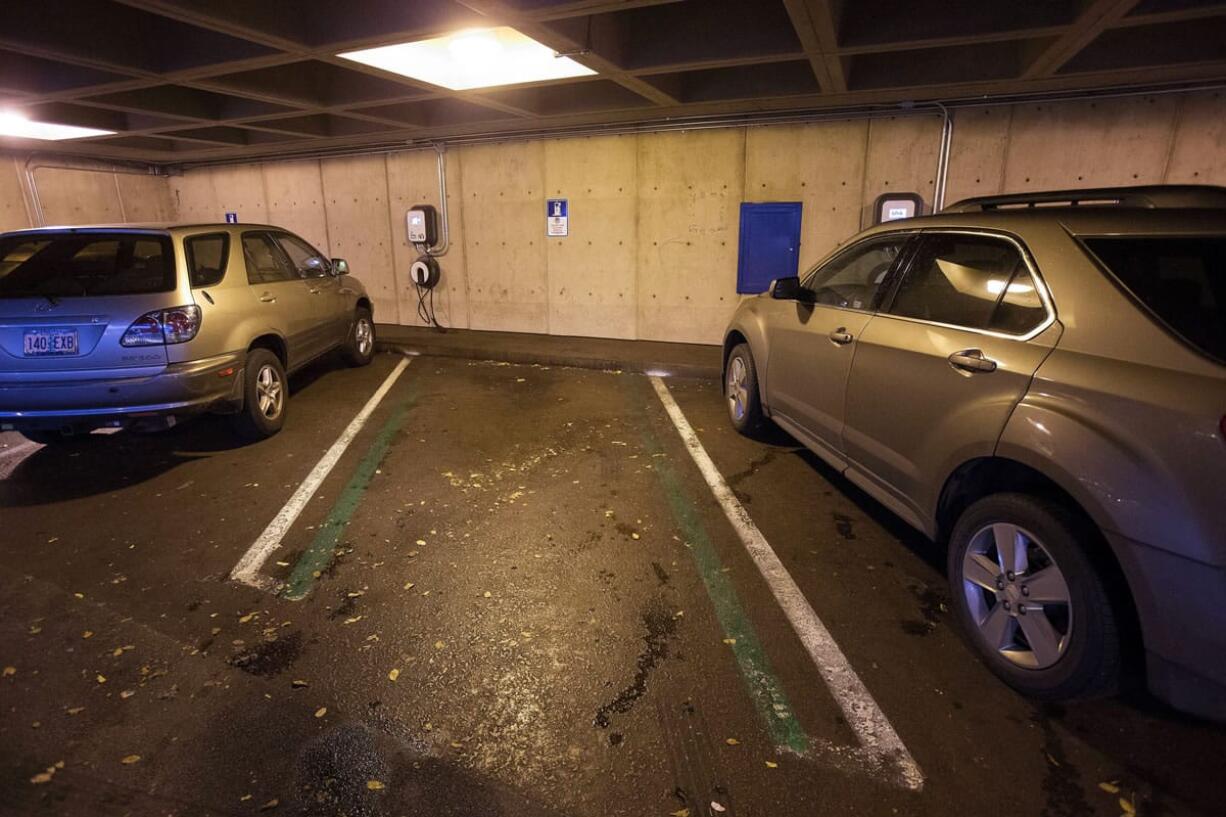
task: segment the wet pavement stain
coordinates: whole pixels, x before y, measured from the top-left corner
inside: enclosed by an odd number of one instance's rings
[[[1046,771],[1042,784],[1045,802],[1041,817],[1076,817],[1080,815],[1093,814],[1094,810],[1084,796],[1080,773],[1069,761],[1061,739],[1051,718],[1062,712],[1060,707],[1052,705],[1036,710],[1032,722],[1042,730],[1044,759]]]
[[[932,632],[942,620],[944,613],[948,611],[947,597],[944,593],[926,585],[912,585],[908,588],[920,603],[920,613],[923,620],[903,620],[900,624],[902,631],[910,635],[924,636]]]
[[[279,674],[293,665],[301,655],[303,648],[302,632],[296,631],[270,641],[265,641],[249,649],[239,651],[228,659],[227,664],[249,674],[259,676],[270,676]]]
[[[594,725],[602,729],[609,728],[612,714],[623,714],[631,710],[646,692],[650,676],[664,658],[668,658],[670,642],[677,632],[677,620],[659,599],[649,605],[641,617],[647,633],[643,637],[645,648],[637,658],[635,675],[631,684],[623,689],[616,697],[598,709],[593,720]],[[622,737],[616,732],[609,736],[611,745],[619,745]]]
[[[850,517],[838,512],[832,512],[832,516],[837,534],[844,540],[855,540],[857,537],[854,531],[853,526],[854,522]]]

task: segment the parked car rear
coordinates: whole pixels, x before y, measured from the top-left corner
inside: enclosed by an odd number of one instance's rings
[[[39,442],[55,443],[103,426],[167,425],[186,415],[210,411],[233,415],[238,430],[250,438],[274,434],[284,423],[287,373],[334,349],[343,348],[353,364],[369,363],[375,345],[372,302],[342,259],[329,260],[301,238],[273,226],[208,224],[47,228],[0,234],[0,429],[18,431]]]

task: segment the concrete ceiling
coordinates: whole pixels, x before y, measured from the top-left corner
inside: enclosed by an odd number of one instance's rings
[[[688,118],[847,108],[925,101],[1226,81],[1226,3],[1197,0],[391,0],[40,0],[4,3],[0,11],[0,106],[23,111],[33,119],[116,130],[116,136],[52,143],[0,138],[3,147],[165,163],[234,159],[476,134],[537,132],[602,124],[650,123]],[[455,93],[341,59],[340,51],[422,39],[470,26],[509,25],[597,71],[592,77]]]

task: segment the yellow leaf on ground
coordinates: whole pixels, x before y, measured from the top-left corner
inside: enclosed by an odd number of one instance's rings
[[[1098,787],[1105,792],[1111,794],[1118,794],[1120,791],[1120,787],[1113,782],[1099,782]]]
[[[687,808],[684,808],[670,813],[670,817],[689,817],[691,811]]]
[[[440,640],[435,642],[434,647],[439,650],[445,649],[446,643]]]
[[[388,674],[388,679],[394,683],[398,678],[401,670],[393,668],[395,669],[390,670]]]
[[[11,666],[5,666],[0,674],[3,677],[7,677],[15,675],[17,671],[15,667]]]
[[[347,625],[356,623],[362,620],[363,616],[359,615],[354,617],[347,618],[343,623]]]
[[[324,717],[327,713],[327,707],[321,707],[314,713],[314,717],[319,718]]]
[[[735,738],[730,737],[725,739],[725,743],[730,746],[735,746],[739,745],[739,740]]]
[[[37,785],[44,784],[51,782],[54,772],[53,768],[45,772],[39,773],[30,778],[30,783]]]
[[[136,754],[132,754],[122,758],[121,763],[125,765],[131,765],[136,763],[141,760],[141,756]]]
[[[242,616],[238,619],[239,623],[247,623],[251,621],[255,616],[254,612]]]
[[[1119,804],[1120,806],[1126,814],[1132,815],[1136,814],[1136,808],[1129,798],[1119,797]]]
[[[765,761],[766,767],[773,769],[778,768],[778,763],[771,761]]]
[[[85,630],[82,634],[82,638],[85,639],[91,638],[94,634],[93,631]]]
[[[303,688],[309,686],[308,682],[304,680],[296,679],[291,682],[291,686],[294,688]]]
[[[738,641],[734,638],[723,638],[723,643],[727,645],[735,645]]]
[[[112,655],[114,657],[120,657],[123,652],[123,647],[117,647],[113,650]]]
[[[379,780],[372,779],[367,781],[367,786],[368,790],[376,791],[385,789],[385,785]]]
[[[107,680],[105,676],[98,674],[96,678],[97,683],[101,684],[106,683]]]
[[[86,708],[82,706],[77,707],[73,707],[66,710],[67,714],[75,716],[81,712]]]
[[[262,805],[260,810],[263,811],[270,810],[276,808],[279,804],[279,799],[274,798]]]

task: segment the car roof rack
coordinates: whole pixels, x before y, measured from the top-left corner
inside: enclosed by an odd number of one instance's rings
[[[1009,194],[970,198],[959,201],[941,211],[945,213],[958,213],[1027,210],[1055,207],[1112,207],[1158,209],[1199,208],[1226,209],[1226,187],[1206,185],[1154,185],[1148,186],[1081,189]]]

